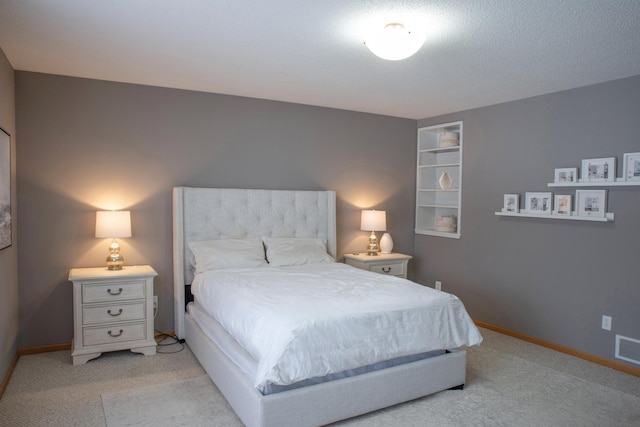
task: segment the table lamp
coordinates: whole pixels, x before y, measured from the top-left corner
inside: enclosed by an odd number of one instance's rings
[[[386,231],[386,211],[368,210],[363,210],[361,217],[361,230],[372,232],[369,237],[369,244],[367,250],[367,254],[371,256],[377,255],[380,250],[375,233],[375,231]]]
[[[111,238],[112,242],[109,249],[110,253],[107,259],[107,268],[110,270],[121,270],[124,263],[124,258],[119,254],[120,248],[116,238],[122,238],[131,237],[131,226],[130,211],[96,211],[96,223],[95,238]]]

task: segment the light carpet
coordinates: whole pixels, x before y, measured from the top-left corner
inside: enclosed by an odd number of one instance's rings
[[[108,427],[123,427],[130,426],[149,427],[182,425],[195,426],[213,425],[222,426],[241,425],[232,410],[215,387],[208,376],[204,375],[199,377],[164,384],[157,386],[149,386],[131,390],[103,394],[102,399],[106,421]]]
[[[485,329],[480,329],[485,341],[481,345],[467,349],[467,385],[463,391],[445,391],[431,396],[337,423],[341,426],[403,427],[408,426],[532,426],[591,427],[640,426],[640,378],[601,366]],[[73,366],[69,350],[21,356],[0,402],[0,426],[23,427],[114,427],[118,425],[193,426],[242,426],[240,422],[190,351],[187,347],[176,353],[144,356],[126,351],[106,353],[84,365]],[[179,347],[159,347],[159,351],[172,352]]]
[[[506,354],[484,347],[481,351],[474,351],[470,359],[467,385],[463,391],[451,390],[338,423],[347,426],[563,426],[640,426],[640,397],[543,366],[513,355]],[[206,375],[156,386],[103,394],[102,399],[108,427],[143,426],[237,426],[242,425],[217,389]]]

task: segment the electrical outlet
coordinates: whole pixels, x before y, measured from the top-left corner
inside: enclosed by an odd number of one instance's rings
[[[603,315],[602,318],[602,322],[601,326],[603,330],[611,331],[612,319],[612,317],[611,316]]]
[[[441,291],[442,287],[442,285],[441,281],[435,281],[435,289],[439,291]]]
[[[158,307],[158,296],[154,296],[153,299],[153,304],[154,312],[157,311]]]

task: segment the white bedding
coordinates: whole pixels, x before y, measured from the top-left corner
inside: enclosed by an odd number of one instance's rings
[[[197,275],[192,284],[192,291],[199,305],[225,328],[259,363],[254,384],[260,390],[268,384],[287,385],[306,379],[344,371],[398,357],[441,349],[449,349],[478,344],[483,340],[458,297],[422,286],[406,280],[357,269],[341,263],[322,263],[287,267],[235,268],[206,271]]]

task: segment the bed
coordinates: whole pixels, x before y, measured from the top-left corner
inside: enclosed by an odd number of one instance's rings
[[[252,347],[253,341],[243,341],[245,337],[232,338],[228,332],[238,320],[225,325],[224,318],[213,319],[205,302],[205,286],[200,283],[207,278],[207,271],[196,271],[195,264],[202,270],[205,259],[200,242],[213,242],[214,254],[219,240],[227,245],[231,242],[254,245],[256,240],[267,245],[267,254],[277,255],[269,250],[291,238],[312,242],[321,241],[330,257],[336,258],[335,191],[265,190],[175,187],[173,191],[174,272],[175,330],[179,338],[184,338],[198,360],[244,424],[248,426],[317,426],[327,424],[452,388],[462,388],[465,382],[466,352],[455,348],[415,348],[416,356],[407,355],[356,369],[351,366],[343,372],[302,381],[297,377],[282,375],[288,379],[281,385],[275,380],[272,388],[266,381],[273,373],[254,360],[257,351]],[[404,279],[386,277],[334,262],[328,262],[320,268],[315,265],[294,266],[296,273],[290,276],[289,266],[280,268],[274,263],[253,276],[263,285],[267,270],[278,277],[323,274],[310,270],[327,271],[335,270],[344,280],[353,275],[352,283],[355,289],[361,273],[376,286],[375,280],[393,279],[395,287],[409,286]],[[242,295],[236,300],[226,300],[228,294],[212,293],[210,304],[234,308],[235,312],[253,311],[236,305],[243,302],[243,295],[254,291],[241,288],[246,280],[236,279],[253,273],[244,266],[230,265],[224,282],[221,274],[212,274],[213,279]],[[471,334],[464,338],[469,345],[482,341],[475,327],[464,324],[461,331],[454,330],[452,335]],[[190,298],[192,283],[201,304],[186,304]],[[279,299],[296,292],[285,286]],[[253,375],[256,371],[264,373],[257,378]],[[264,329],[257,336],[264,340]],[[239,330],[246,329],[246,324],[240,324]],[[283,346],[289,345],[289,339],[283,341]],[[304,346],[292,351],[299,353]],[[421,314],[409,313],[412,318]],[[362,295],[370,291],[364,288]]]

